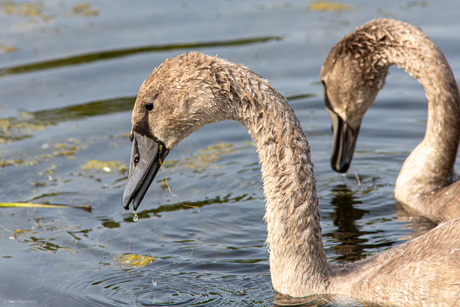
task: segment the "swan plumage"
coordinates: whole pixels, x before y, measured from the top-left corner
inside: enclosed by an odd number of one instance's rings
[[[410,211],[427,217],[436,223],[460,217],[460,183],[454,169],[460,138],[460,101],[459,90],[451,69],[443,53],[429,37],[420,29],[402,21],[390,19],[375,19],[360,26],[340,40],[331,50],[322,67],[320,77],[323,84],[326,107],[333,123],[334,141],[331,165],[336,171],[343,172],[347,171],[352,159],[362,120],[366,112],[372,105],[379,91],[383,87],[390,65],[396,65],[403,68],[423,85],[428,101],[428,117],[425,137],[404,162],[396,182],[394,191],[395,199]]]
[[[266,204],[267,243],[269,248],[270,271],[273,287],[277,292],[293,297],[302,297],[317,294],[333,294],[349,296],[362,300],[409,306],[416,304],[428,306],[460,306],[460,220],[454,220],[441,224],[426,234],[376,255],[357,262],[341,265],[329,264],[323,247],[314,168],[307,139],[293,110],[285,98],[270,85],[268,81],[245,67],[216,57],[207,56],[197,52],[191,52],[166,60],[152,72],[142,85],[135,103],[132,116],[132,152],[128,179],[122,201],[124,208],[129,209],[131,202],[136,210],[156,173],[169,152],[183,139],[202,126],[224,120],[234,120],[244,125],[255,141],[261,164],[262,178]]]

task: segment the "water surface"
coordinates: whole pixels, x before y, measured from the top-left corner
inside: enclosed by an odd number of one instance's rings
[[[151,187],[138,212],[139,222],[133,223],[132,212],[124,211],[120,202],[127,176],[123,163],[128,164],[131,148],[128,137],[131,112],[139,87],[151,71],[168,57],[195,50],[244,64],[267,79],[289,100],[301,122],[311,146],[322,216],[323,238],[327,254],[332,262],[352,261],[402,243],[429,230],[433,225],[424,219],[408,215],[396,205],[393,196],[394,183],[403,161],[424,135],[426,116],[426,98],[422,87],[401,69],[392,68],[385,87],[363,121],[353,165],[360,179],[360,186],[353,174],[341,175],[333,172],[329,165],[332,137],[329,117],[324,109],[318,72],[332,45],[357,26],[374,18],[388,17],[400,19],[422,28],[444,52],[455,74],[460,76],[460,26],[458,1],[346,1],[340,11],[313,11],[308,1],[139,1],[128,4],[124,1],[93,1],[89,6],[79,2],[46,0],[39,2],[0,2],[0,196],[2,202],[25,202],[65,204],[72,208],[0,208],[0,298],[6,306],[16,306],[20,303],[41,306],[165,306],[271,306],[274,296],[269,273],[263,194],[258,158],[253,143],[244,128],[233,122],[223,122],[202,129],[185,140],[167,156],[170,162]],[[143,267],[129,266],[118,258],[127,254],[154,257]],[[118,165],[109,169],[82,169],[90,160],[115,161]],[[317,305],[359,305],[339,300],[334,303],[319,301]],[[166,176],[173,191],[181,200],[170,193],[163,181]],[[73,208],[91,204],[91,209]]]

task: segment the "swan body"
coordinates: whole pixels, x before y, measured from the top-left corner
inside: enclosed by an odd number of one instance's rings
[[[270,272],[273,286],[277,292],[293,297],[302,297],[317,294],[333,294],[349,296],[362,300],[409,306],[460,306],[460,220],[453,220],[442,224],[422,236],[359,262],[343,265],[329,264],[323,247],[315,177],[309,144],[296,116],[285,98],[270,85],[268,81],[243,66],[196,52],[192,52],[168,59],[155,69],[142,85],[133,110],[131,139],[133,144],[128,181],[123,195],[122,204],[128,210],[132,201],[136,210],[166,155],[183,139],[204,125],[224,120],[234,120],[244,125],[255,141],[261,163],[262,178],[266,203],[267,243],[269,247]]]
[[[427,217],[436,223],[460,216],[460,184],[454,171],[454,167],[460,138],[460,101],[459,90],[453,74],[442,52],[421,29],[400,21],[389,19],[377,19],[366,23],[347,35],[332,48],[321,70],[321,79],[323,83],[326,106],[333,122],[334,142],[331,164],[337,172],[346,172],[351,162],[362,119],[383,86],[390,66],[395,64],[403,68],[423,85],[428,99],[428,115],[426,133],[422,142],[413,150],[404,163],[397,179],[394,194],[396,199],[408,210]]]

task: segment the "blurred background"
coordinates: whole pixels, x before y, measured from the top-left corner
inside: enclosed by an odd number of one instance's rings
[[[410,216],[398,207],[393,198],[394,183],[403,161],[424,136],[427,104],[423,87],[402,70],[392,66],[385,87],[364,119],[353,164],[360,181],[360,186],[351,170],[346,176],[335,173],[329,166],[332,138],[330,118],[324,108],[319,72],[330,49],[341,37],[365,22],[375,18],[396,18],[420,27],[444,52],[456,76],[460,76],[460,2],[454,0],[428,1],[282,1],[206,0],[184,1],[94,1],[90,2],[45,0],[41,1],[0,1],[0,203],[23,202],[71,206],[46,208],[17,208],[7,204],[0,209],[0,304],[13,307],[21,303],[42,306],[166,306],[271,306],[274,294],[269,273],[263,193],[257,154],[252,141],[244,128],[233,122],[222,122],[202,129],[185,140],[169,154],[168,162],[156,178],[138,211],[139,221],[134,223],[132,211],[124,211],[120,202],[126,180],[131,147],[129,140],[131,110],[140,86],[152,70],[167,58],[193,50],[241,63],[265,78],[289,100],[301,122],[311,146],[322,216],[323,238],[331,262],[352,261],[396,245],[425,232],[435,225],[423,218]],[[169,192],[165,178],[174,193],[181,201]]]

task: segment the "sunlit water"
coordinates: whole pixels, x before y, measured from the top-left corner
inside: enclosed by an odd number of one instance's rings
[[[133,222],[133,212],[123,210],[120,201],[127,175],[121,163],[128,164],[130,145],[129,138],[131,109],[140,85],[150,72],[166,58],[191,50],[219,56],[245,65],[266,78],[288,98],[301,122],[311,145],[321,209],[324,244],[331,262],[352,261],[399,244],[430,229],[433,225],[422,218],[411,217],[395,206],[392,193],[395,180],[404,159],[423,137],[426,117],[426,99],[422,87],[402,70],[392,68],[385,87],[364,120],[353,164],[361,183],[359,187],[353,171],[344,176],[333,172],[329,165],[332,137],[329,118],[323,106],[319,70],[332,45],[357,26],[373,18],[388,17],[397,18],[421,27],[442,48],[456,76],[460,76],[460,26],[458,1],[355,1],[346,1],[349,9],[334,12],[309,10],[309,1],[135,1],[96,1],[87,6],[74,1],[0,2],[0,201],[64,204],[73,208],[0,208],[0,304],[11,306],[22,304],[45,306],[113,306],[124,305],[157,306],[171,305],[184,306],[271,306],[274,298],[269,271],[264,214],[264,199],[257,153],[244,128],[233,122],[225,122],[202,128],[173,150],[138,211],[138,222]],[[325,298],[311,299],[320,306],[360,304],[340,297],[331,303]],[[129,254],[145,257],[144,266],[134,266],[119,258]],[[116,161],[109,166],[84,168],[91,160]],[[91,209],[77,207],[91,204]],[[165,177],[175,196],[169,191]]]

